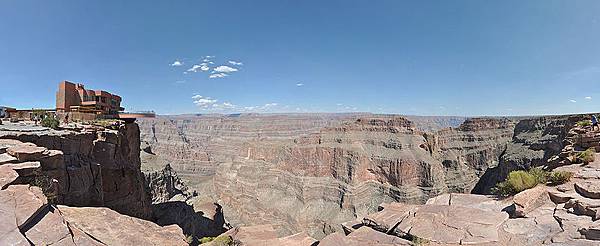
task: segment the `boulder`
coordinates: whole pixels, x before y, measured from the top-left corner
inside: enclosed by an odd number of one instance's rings
[[[5,191],[11,193],[16,207],[14,212],[15,214],[17,224],[20,228],[25,226],[25,225],[33,220],[35,216],[39,214],[45,207],[47,203],[47,198],[43,194],[40,188],[38,187],[26,185],[10,185]]]
[[[22,142],[17,140],[9,139],[0,139],[0,154],[2,154],[6,153],[8,148],[18,145],[22,144]]]
[[[580,182],[576,182],[574,185],[576,191],[583,196],[589,198],[596,199],[600,199],[600,182],[584,181]]]
[[[0,154],[0,165],[17,161],[17,158],[7,153],[2,153],[4,154]]]
[[[346,236],[347,235],[351,233],[357,229],[363,226],[363,220],[361,219],[356,219],[358,220],[349,221],[341,224],[341,226]]]
[[[27,178],[32,179],[41,174],[41,166],[40,162],[21,162],[23,163],[11,164],[5,164],[4,166],[11,168],[18,173],[20,178]]]
[[[79,208],[63,206],[58,206],[58,209],[67,223],[72,227],[75,227],[102,243],[108,245],[187,245],[182,231],[178,226],[174,225],[162,227],[151,222],[120,214],[112,210],[105,208],[90,208],[92,207]]]
[[[401,236],[406,234],[427,240],[431,242],[442,244],[476,244],[495,243],[500,240],[498,232],[499,227],[508,219],[508,214],[501,212],[486,211],[481,209],[458,206],[440,205],[423,205],[417,209],[414,215],[403,220],[394,230],[392,234]]]
[[[394,236],[385,234],[367,227],[362,227],[346,236],[339,232],[331,234],[327,236],[320,241],[319,246],[364,246],[362,245],[371,246],[380,245],[385,246],[412,245],[410,241]]]
[[[579,230],[580,232],[586,239],[591,240],[595,240],[600,241],[600,221],[597,221],[586,227]]]
[[[436,205],[447,205],[460,206],[480,209],[488,211],[502,211],[506,207],[510,205],[508,201],[497,200],[495,197],[483,195],[470,194],[454,193],[448,193],[429,199],[425,204]]]
[[[516,217],[525,217],[528,213],[541,206],[550,200],[547,190],[546,186],[539,185],[535,187],[524,191],[519,193],[513,197],[513,202],[515,206],[515,210],[513,215]]]
[[[25,232],[26,237],[35,245],[52,245],[56,244],[60,242],[67,245],[73,245],[72,241],[67,241],[61,242],[63,239],[72,240],[71,238],[70,231],[66,223],[57,211],[49,206],[40,214],[41,219]]]
[[[33,144],[29,143],[23,143],[25,144],[21,144],[8,148],[6,152],[15,157],[20,161],[24,162],[25,161],[34,161],[38,160],[42,158],[47,149],[43,147],[39,147]]]
[[[394,203],[392,204],[384,205],[385,208],[381,211],[369,215],[364,218],[362,224],[384,233],[389,233],[395,226],[406,218],[414,213],[415,205],[404,204],[400,203]]]
[[[6,166],[2,165],[4,166],[0,166],[0,189],[4,189],[10,184],[16,180],[19,176],[17,172],[12,169],[11,167]]]
[[[565,203],[574,198],[574,196],[568,193],[557,190],[553,188],[548,190],[548,194],[552,202],[559,204]]]

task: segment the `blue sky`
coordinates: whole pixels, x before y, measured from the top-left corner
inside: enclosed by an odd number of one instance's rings
[[[106,90],[121,95],[127,110],[154,110],[161,114],[232,112],[339,112],[358,111],[426,115],[510,115],[600,112],[600,1],[550,1],[426,1],[276,0],[268,1],[186,0],[152,1],[63,1],[2,0],[0,4],[0,104],[22,108],[54,107],[54,95],[59,81],[66,80],[85,83],[88,88]]]

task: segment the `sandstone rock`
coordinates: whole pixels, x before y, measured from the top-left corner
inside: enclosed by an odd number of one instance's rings
[[[17,140],[9,139],[0,139],[0,154],[5,154],[8,148],[18,145],[22,144],[22,142]]]
[[[30,178],[32,179],[41,174],[41,166],[40,162],[21,162],[23,163],[11,164],[5,164],[4,166],[11,168],[18,173],[20,178]]]
[[[11,168],[3,165],[4,166],[0,166],[0,189],[4,189],[10,184],[15,181],[19,177],[17,172],[15,171]]]
[[[362,220],[357,219],[357,220],[350,221],[342,223],[341,225],[345,235],[347,235],[351,233],[357,229],[363,226]]]
[[[69,225],[77,228],[104,244],[111,245],[187,245],[185,238],[180,228],[176,226],[171,226],[161,227],[151,222],[123,215],[109,209],[103,208],[77,208],[62,206],[58,206],[58,209]]]
[[[588,226],[580,229],[580,232],[586,239],[600,241],[600,221],[597,221]]]
[[[596,180],[595,182],[589,181],[579,182],[575,182],[574,185],[576,191],[583,196],[589,198],[596,199],[600,199],[600,180]]]
[[[233,240],[241,242],[244,245],[268,245],[271,243],[278,241],[278,237],[274,227],[271,225],[265,224],[267,225],[250,226],[246,226],[233,228],[223,234],[223,235],[230,236],[234,239]]]
[[[7,193],[7,195],[11,196],[14,201],[15,206],[16,206],[14,211],[17,224],[19,227],[23,227],[25,224],[30,222],[44,207],[48,203],[46,198],[39,187],[37,187],[26,185],[12,185],[7,188],[1,192]]]
[[[71,237],[70,230],[66,223],[57,211],[50,207],[46,207],[43,212],[38,216],[42,218],[40,220],[35,222],[36,223],[27,230],[25,232],[26,237],[35,245],[52,245],[56,244],[61,245],[74,245]],[[61,241],[66,238],[68,240]]]
[[[318,245],[321,246],[350,246],[353,244],[345,237],[347,236],[343,234],[345,233],[337,232],[328,235],[321,240],[320,240]],[[359,243],[354,243],[355,245]]]
[[[341,233],[330,234],[320,241],[319,245],[328,246],[358,246],[367,245],[371,246],[380,245],[388,246],[397,245],[412,245],[409,241],[393,236],[382,233],[372,229],[368,227],[362,227],[347,236],[345,236]]]
[[[137,124],[124,124],[117,127],[117,130],[95,129],[91,131],[82,132],[66,130],[54,131],[0,131],[0,146],[6,146],[8,154],[15,155],[18,161],[40,161],[42,174],[47,177],[58,182],[56,202],[60,204],[75,206],[105,206],[126,214],[141,218],[151,219],[151,203],[145,191],[143,175],[140,170],[139,147],[139,129]],[[110,151],[102,151],[105,144],[112,144]]]
[[[4,190],[0,190],[0,203],[2,206],[0,209],[0,245],[29,245],[29,243],[25,237],[21,234],[18,227],[19,225],[17,222],[17,212],[16,203],[13,191]]]
[[[382,211],[366,216],[363,220],[363,225],[370,227],[378,231],[385,233],[390,233],[392,229],[396,227],[396,225],[408,217],[413,215],[415,210],[416,206],[412,205],[396,203],[395,204],[385,205],[385,207]]]
[[[17,158],[16,158],[11,155],[7,153],[2,153],[4,154],[0,154],[0,165],[13,162],[17,160]]]
[[[499,227],[508,219],[508,214],[501,212],[494,212],[478,209],[465,207],[444,205],[423,205],[417,209],[414,215],[402,221],[394,231],[394,235],[400,236],[409,234],[433,242],[443,244],[478,244],[499,242],[500,238],[498,232]]]
[[[42,158],[43,154],[47,149],[43,147],[39,147],[29,143],[24,143],[26,144],[22,144],[11,147],[7,149],[7,153],[15,157],[20,161],[24,162],[25,161],[34,161],[38,160]]]
[[[40,160],[43,170],[48,170],[65,169],[64,153],[62,151],[58,150],[50,150],[43,154],[45,155]]]
[[[574,214],[590,216],[594,220],[600,219],[600,200],[589,199],[583,197],[579,197],[570,200],[563,206],[567,209],[572,209]]]
[[[315,245],[318,241],[307,234],[303,232],[281,238],[278,239],[278,244],[284,246],[300,246]]]
[[[470,194],[452,193],[448,193],[450,194],[445,194],[429,199],[426,204],[433,205],[449,205],[466,207],[479,209],[489,211],[493,211],[498,212],[503,210],[510,205],[508,201],[497,200],[495,197],[483,195]]]
[[[568,193],[557,190],[555,188],[551,188],[548,190],[548,194],[550,198],[554,203],[559,204],[565,203],[574,198],[574,196]]]
[[[551,198],[549,198],[546,186],[539,185],[535,187],[521,192],[517,194],[513,197],[513,202],[515,206],[515,209],[514,213],[515,217],[524,217],[530,212],[546,203]]]

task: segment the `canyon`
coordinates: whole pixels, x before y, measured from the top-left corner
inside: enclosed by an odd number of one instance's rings
[[[578,124],[590,115],[573,115],[511,118],[503,117],[466,118],[456,117],[426,117],[358,113],[354,114],[269,114],[161,116],[132,123],[119,122],[110,125],[72,124],[56,130],[19,123],[10,123],[0,126],[0,217],[0,240],[2,245],[115,245],[132,244],[171,245],[299,245],[595,245],[600,238],[600,230],[597,224],[600,178],[600,156],[589,164],[577,164],[573,157],[590,148],[600,151],[600,134]],[[533,167],[570,172],[574,177],[562,185],[541,185],[509,197],[492,195],[492,189],[513,170],[527,170]]]
[[[146,171],[157,170],[169,164],[189,189],[198,192],[188,203],[217,203],[221,208],[227,226],[238,228],[244,227],[270,231],[275,239],[297,236],[319,240],[333,234],[346,232],[344,224],[361,219],[380,210],[380,205],[388,203],[423,204],[438,196],[453,193],[470,193],[489,195],[496,183],[504,180],[510,171],[527,169],[538,166],[555,167],[562,165],[559,161],[569,131],[580,120],[587,119],[588,115],[576,115],[508,118],[504,117],[471,118],[451,117],[423,117],[358,113],[354,114],[299,114],[183,115],[140,120],[142,144],[142,166]]]

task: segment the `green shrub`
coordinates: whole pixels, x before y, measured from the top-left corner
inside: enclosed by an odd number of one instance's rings
[[[60,124],[59,120],[55,118],[50,116],[47,116],[41,120],[41,124],[42,126],[54,129],[58,129]]]
[[[429,240],[412,235],[411,236],[411,240],[412,244],[418,246],[422,245],[426,245],[430,243]]]
[[[550,173],[538,167],[534,168],[532,168],[527,172],[532,175],[533,175],[535,179],[537,184],[543,184],[547,183],[548,177],[550,174]]]
[[[204,244],[212,241],[216,238],[214,237],[204,237],[200,239],[200,244]]]
[[[575,124],[580,127],[584,127],[591,126],[591,121],[587,120],[582,120],[584,121],[580,121]]]
[[[100,120],[95,120],[90,123],[93,125],[103,127],[103,128],[116,130],[120,128],[118,127],[123,124],[124,124],[124,121],[115,119],[98,119]]]
[[[573,173],[564,171],[554,171],[556,172],[551,172],[549,176],[548,177],[548,181],[553,185],[558,185],[563,184],[569,182],[572,177],[573,177]]]
[[[537,180],[535,176],[525,171],[514,171],[510,173],[509,174],[507,181],[514,190],[517,193],[534,187],[538,184]]]
[[[534,187],[539,184],[559,185],[570,181],[573,175],[572,173],[563,171],[556,171],[549,172],[539,168],[533,168],[528,171],[521,170],[510,172],[505,181],[496,184],[495,188],[492,188],[492,192],[500,196],[509,196]]]
[[[492,190],[492,192],[498,195],[503,196],[508,196],[513,195],[522,191],[528,189],[535,187],[542,179],[539,175],[540,175],[539,169],[533,171],[536,175],[530,173],[522,170],[510,172],[506,180],[497,184]],[[535,176],[538,175],[538,177]]]
[[[595,152],[594,148],[590,148],[585,151],[581,152],[577,154],[577,159],[583,163],[586,164],[588,164],[595,161]]]

